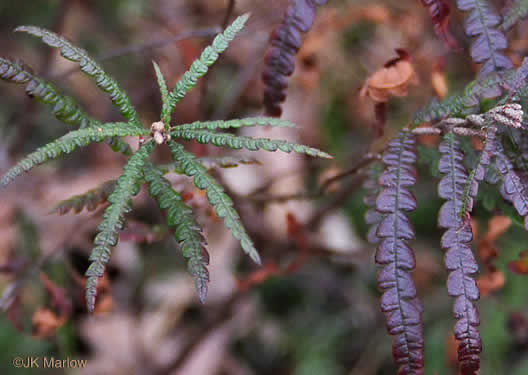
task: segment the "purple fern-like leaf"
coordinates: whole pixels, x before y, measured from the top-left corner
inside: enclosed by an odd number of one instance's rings
[[[465,22],[465,32],[470,37],[474,37],[470,50],[471,56],[474,62],[483,64],[479,73],[480,77],[486,76],[490,73],[512,68],[513,65],[510,59],[501,52],[508,47],[508,42],[504,34],[499,28],[502,20],[500,16],[486,0],[457,0],[457,5],[460,10],[469,12]]]
[[[447,285],[449,295],[455,297],[454,316],[457,322],[454,329],[455,337],[458,341],[458,358],[462,375],[475,375],[480,367],[480,355],[482,348],[480,334],[478,330],[479,316],[475,303],[480,297],[479,289],[473,276],[478,270],[478,266],[469,245],[473,238],[472,230],[468,218],[460,215],[463,208],[464,185],[469,177],[463,165],[464,156],[454,135],[449,133],[439,147],[441,157],[439,161],[439,170],[444,176],[440,181],[438,191],[440,197],[446,199],[439,213],[439,226],[447,229],[441,240],[441,245],[445,252],[445,265],[449,273]]]
[[[524,173],[517,171],[511,161],[506,155],[504,150],[500,142],[496,142],[497,153],[496,160],[496,166],[503,178],[502,184],[500,190],[503,198],[512,203],[519,215],[523,217],[525,229],[528,230],[528,176]]]
[[[296,55],[302,44],[302,34],[308,32],[311,28],[315,18],[316,10],[316,6],[326,4],[328,0],[290,0],[290,4],[287,9],[282,22],[273,32],[270,39],[270,46],[265,59],[265,67],[262,75],[262,79],[266,87],[264,93],[264,106],[267,115],[271,116],[280,117],[282,111],[281,104],[286,98],[286,89],[288,85],[288,77],[293,74],[295,67],[295,61]]]
[[[416,287],[410,273],[415,267],[415,257],[409,243],[415,236],[412,224],[406,213],[416,209],[416,201],[410,189],[416,182],[416,171],[414,165],[416,161],[416,142],[414,136],[406,132],[402,132],[399,137],[390,142],[383,156],[385,170],[379,178],[379,184],[382,188],[376,199],[376,214],[370,213],[373,228],[377,228],[375,235],[378,246],[375,257],[376,263],[383,267],[378,274],[378,284],[383,293],[381,300],[381,309],[385,315],[388,332],[394,336],[393,351],[394,362],[399,366],[398,375],[423,375],[424,357],[424,340],[422,314],[423,308],[417,297]]]
[[[427,7],[430,13],[431,19],[435,29],[436,34],[442,39],[447,47],[454,50],[458,50],[459,48],[455,38],[451,34],[449,30],[449,18],[451,13],[449,3],[445,0],[421,0],[424,7]]]

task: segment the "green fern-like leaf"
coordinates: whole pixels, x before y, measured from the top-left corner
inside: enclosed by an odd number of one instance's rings
[[[52,47],[59,48],[62,56],[69,60],[79,63],[81,70],[94,79],[97,86],[110,95],[112,101],[117,107],[122,115],[128,120],[136,125],[140,124],[137,114],[128,96],[114,79],[108,75],[96,61],[90,57],[84,49],[74,46],[66,39],[48,30],[33,26],[20,26],[14,30],[18,32],[25,32],[35,36],[41,38],[43,42]]]
[[[460,216],[463,218],[469,216],[473,209],[474,200],[477,196],[480,182],[485,178],[486,171],[491,162],[494,157],[496,140],[495,139],[497,130],[495,126],[487,126],[485,129],[487,130],[485,142],[483,150],[480,152],[475,166],[469,175],[464,187],[463,194],[461,199],[462,203],[462,207]]]
[[[216,121],[197,121],[192,123],[179,125],[174,129],[179,130],[198,130],[205,129],[210,130],[234,128],[258,126],[284,127],[291,128],[296,126],[294,123],[287,120],[282,120],[278,118],[268,117],[248,117],[250,118],[236,119],[224,121],[220,120]]]
[[[162,111],[161,118],[164,124],[168,125],[170,122],[170,113],[169,104],[170,102],[169,97],[169,93],[166,82],[160,68],[154,60],[153,63],[158,83],[160,90],[162,101]]]
[[[503,18],[503,22],[500,29],[506,30],[510,29],[514,25],[520,20],[528,15],[528,0],[517,0],[507,11]]]
[[[187,93],[196,85],[198,79],[206,74],[208,70],[217,60],[220,54],[226,50],[229,44],[243,28],[249,17],[249,14],[245,14],[235,19],[235,20],[230,26],[226,28],[222,34],[217,35],[213,41],[211,46],[206,47],[199,59],[193,62],[190,68],[183,76],[174,89],[170,94],[169,112],[169,117],[173,110],[175,105],[184,98]]]
[[[435,100],[415,115],[413,123],[414,127],[424,122],[434,122],[439,121],[448,117],[463,117],[478,112],[481,100],[501,97],[502,93],[501,86],[513,86],[516,75],[516,69],[511,69],[504,72],[500,75],[496,73],[491,73],[484,78],[473,81],[467,85],[463,92],[454,94],[439,102]],[[517,92],[513,100],[517,100],[519,96],[528,94],[528,88],[524,88],[524,84]]]
[[[16,63],[4,58],[0,58],[0,79],[14,83],[26,85],[25,90],[28,96],[36,98],[39,101],[51,107],[52,113],[61,121],[69,125],[73,125],[82,128],[87,127],[97,121],[88,116],[80,107],[73,98],[61,94],[57,88],[43,79],[33,74],[30,68],[22,63]]]
[[[195,140],[201,143],[206,144],[210,143],[219,147],[226,147],[232,149],[246,149],[252,151],[263,150],[272,152],[279,150],[287,153],[294,152],[309,155],[315,157],[328,158],[332,158],[332,156],[317,149],[294,143],[289,142],[282,140],[276,140],[264,138],[253,138],[245,136],[241,136],[225,133],[217,133],[205,130],[181,130],[177,129],[170,133],[173,138],[179,138],[187,140]]]
[[[74,196],[66,200],[59,202],[49,213],[58,213],[59,215],[63,215],[71,211],[75,213],[79,213],[84,209],[91,211],[95,210],[100,205],[106,202],[116,185],[116,180],[110,180],[105,182],[96,188],[79,195]]]
[[[52,142],[51,142],[25,157],[6,173],[0,180],[0,185],[5,186],[20,174],[31,169],[36,165],[41,164],[51,159],[55,159],[65,153],[70,153],[78,147],[82,147],[94,142],[101,142],[110,137],[147,135],[149,132],[143,128],[133,127],[125,123],[108,123],[103,126],[86,128],[72,131]]]
[[[208,200],[215,209],[219,217],[223,218],[226,227],[231,230],[233,236],[239,240],[243,249],[257,264],[261,263],[259,255],[241,222],[240,218],[233,206],[233,203],[222,187],[213,177],[208,174],[206,169],[192,154],[185,151],[182,145],[171,141],[168,145],[175,163],[179,171],[188,176],[193,177],[195,186],[206,191]]]
[[[150,163],[146,163],[144,167],[144,172],[145,180],[149,183],[150,193],[157,201],[162,210],[167,210],[167,221],[169,226],[175,227],[175,237],[180,246],[184,257],[188,259],[188,269],[190,273],[195,279],[195,284],[201,301],[204,302],[207,294],[209,275],[207,268],[209,261],[209,256],[205,247],[206,242],[202,234],[201,229],[192,214],[192,209],[183,202],[180,194],[173,189],[169,181],[163,177],[163,172]]]
[[[72,97],[61,94],[55,86],[41,78],[33,74],[30,68],[22,63],[16,63],[0,57],[0,79],[10,82],[21,84],[26,84],[25,90],[28,96],[35,98],[39,101],[49,106],[52,112],[57,119],[66,124],[76,126],[82,129],[89,126],[100,127],[102,124],[97,120],[87,115]],[[118,138],[109,138],[108,142],[114,151],[130,156],[132,151],[127,143]]]
[[[142,179],[144,165],[148,157],[154,148],[154,142],[150,141],[142,146],[130,159],[123,169],[123,173],[117,181],[115,189],[108,199],[110,205],[105,211],[102,222],[98,227],[99,232],[95,238],[94,242],[95,246],[90,256],[89,260],[92,262],[85,274],[88,277],[86,287],[86,300],[89,312],[93,312],[95,305],[98,279],[103,276],[106,265],[110,258],[111,250],[118,242],[119,231],[123,228],[126,214],[132,210],[132,197],[138,193],[140,188],[139,184]]]

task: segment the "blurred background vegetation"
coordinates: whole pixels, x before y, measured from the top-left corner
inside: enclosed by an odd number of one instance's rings
[[[83,277],[95,229],[103,210],[58,216],[47,214],[55,202],[86,191],[119,174],[124,160],[103,145],[93,145],[59,161],[36,169],[2,192],[0,208],[0,374],[46,373],[55,374],[218,374],[371,375],[394,374],[390,341],[380,309],[372,247],[365,240],[363,173],[337,180],[321,197],[315,194],[321,182],[350,168],[368,152],[376,152],[430,100],[461,89],[476,76],[467,52],[450,52],[434,34],[428,12],[417,0],[333,0],[319,10],[317,20],[299,54],[282,116],[299,124],[297,132],[249,130],[267,137],[292,138],[334,154],[333,163],[290,155],[252,154],[261,164],[216,171],[224,182],[265,262],[260,270],[246,258],[206,202],[203,193],[194,189],[187,179],[172,176],[172,180],[199,212],[199,222],[205,226],[211,257],[211,285],[208,301],[201,306],[185,269],[185,263],[153,203],[141,193],[135,201],[135,210],[114,253],[94,317],[87,315],[83,298]],[[72,64],[33,39],[11,32],[16,25],[31,24],[49,28],[89,50],[129,93],[146,125],[158,120],[160,99],[151,60],[158,62],[171,88],[223,24],[228,0],[37,0],[17,2],[0,0],[0,54],[21,59],[76,98],[93,116],[106,121],[119,120],[119,113]],[[488,193],[478,202],[473,222],[476,235],[475,247],[481,266],[481,330],[484,344],[482,374],[528,374],[528,303],[525,276],[510,272],[511,264],[527,246],[527,235],[497,194]],[[172,124],[208,119],[223,119],[262,114],[262,85],[260,75],[269,36],[287,6],[287,0],[238,0],[231,18],[248,10],[253,13],[247,28],[199,85],[176,109]],[[418,237],[414,244],[418,265],[414,275],[425,309],[427,374],[456,374],[456,347],[452,334],[452,304],[445,287],[446,276],[436,216],[442,201],[436,196],[435,137],[421,138],[419,184],[415,190],[419,207],[413,216]],[[0,169],[6,170],[17,158],[67,131],[41,106],[25,96],[23,87],[0,83]],[[396,55],[394,49],[403,47],[411,54],[418,83],[409,86],[408,96],[389,100],[385,136],[375,140],[373,103],[358,94],[367,77]],[[88,359],[85,369],[15,369],[11,362],[15,356]],[[510,34],[510,56],[517,64],[528,51],[528,28],[522,22]],[[450,29],[462,46],[467,46],[462,28],[463,16],[454,12]],[[219,150],[190,142],[186,146],[202,156],[219,155]],[[301,193],[314,199],[280,199]],[[160,161],[169,161],[167,152],[154,156]],[[508,1],[495,1],[500,8]]]

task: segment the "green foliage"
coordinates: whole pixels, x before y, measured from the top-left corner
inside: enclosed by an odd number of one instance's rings
[[[127,164],[124,168],[122,174],[117,181],[115,189],[108,199],[110,205],[105,211],[102,222],[98,227],[99,232],[95,238],[94,243],[96,245],[92,251],[89,260],[92,262],[86,272],[87,279],[86,290],[86,299],[89,312],[94,310],[98,278],[102,277],[104,273],[105,267],[110,258],[111,248],[117,244],[118,240],[118,232],[123,228],[126,214],[132,210],[132,197],[139,192],[142,171],[148,157],[153,150],[155,145],[152,140],[144,145],[132,156]]]
[[[4,58],[0,58],[0,79],[10,82],[20,84],[26,84],[25,90],[28,96],[33,97],[50,107],[53,114],[61,121],[69,125],[73,125],[82,128],[92,125],[96,121],[88,116],[77,104],[73,98],[61,94],[56,87],[34,74],[30,68],[21,62],[16,63]]]
[[[110,123],[98,128],[92,127],[72,131],[52,142],[51,142],[25,157],[6,173],[0,180],[0,185],[5,186],[22,173],[28,171],[36,165],[41,164],[51,159],[55,159],[65,153],[70,153],[78,147],[86,146],[94,142],[103,142],[107,137],[122,136],[136,136],[149,134],[145,129],[137,127],[130,127],[130,125],[125,123]]]
[[[188,176],[193,177],[194,183],[199,189],[206,190],[208,199],[211,205],[215,207],[218,216],[224,219],[225,226],[230,229],[234,237],[240,241],[242,248],[257,264],[261,263],[259,255],[241,222],[240,218],[233,206],[233,202],[221,186],[213,177],[208,174],[206,169],[192,154],[185,151],[183,146],[171,141],[168,145],[175,163],[178,170]]]
[[[162,101],[162,109],[161,118],[163,123],[168,125],[170,122],[170,111],[168,106],[169,100],[169,93],[167,85],[160,68],[157,63],[153,61],[153,64],[155,71],[158,83],[160,90]]]
[[[49,213],[56,213],[63,215],[71,211],[75,213],[79,213],[84,209],[91,211],[95,210],[100,205],[105,203],[116,186],[116,180],[110,180],[105,182],[96,188],[90,190],[85,193],[71,197],[58,203]]]
[[[127,94],[123,91],[115,80],[107,74],[97,62],[89,56],[84,49],[74,46],[64,38],[48,30],[33,26],[19,26],[14,31],[25,32],[40,38],[45,43],[52,47],[59,48],[62,56],[69,60],[79,63],[81,70],[94,79],[97,86],[110,95],[112,101],[117,107],[126,119],[138,125],[140,124],[137,114]]]
[[[462,200],[462,207],[460,215],[462,218],[470,215],[473,208],[473,199],[477,196],[480,182],[485,178],[486,170],[494,156],[495,148],[495,144],[496,128],[492,126],[486,128],[486,137],[483,149],[479,154],[475,166],[470,172],[466,182],[461,200]]]
[[[259,255],[243,226],[232,201],[218,182],[206,172],[214,166],[223,167],[257,163],[254,159],[227,157],[198,159],[169,137],[190,140],[238,149],[277,151],[305,153],[309,155],[330,158],[328,154],[313,148],[280,140],[261,139],[212,132],[211,130],[252,126],[293,127],[291,122],[273,118],[260,117],[223,121],[196,122],[171,128],[170,119],[174,106],[196,83],[197,79],[205,74],[245,24],[248,14],[238,18],[208,46],[170,94],[158,64],[153,63],[163,102],[160,117],[164,126],[157,122],[148,131],[139,121],[138,116],[127,95],[119,86],[84,50],[74,46],[64,38],[44,29],[32,26],[23,26],[16,29],[39,37],[47,44],[60,49],[62,56],[79,64],[82,71],[95,79],[97,86],[110,95],[113,102],[130,122],[104,123],[89,117],[71,98],[61,95],[54,86],[34,75],[25,66],[0,58],[0,78],[8,81],[27,85],[26,92],[49,105],[54,113],[61,121],[81,127],[38,149],[23,159],[3,176],[0,182],[4,187],[17,176],[35,166],[91,143],[106,140],[113,150],[129,157],[122,174],[116,181],[109,181],[94,189],[59,203],[52,211],[61,214],[71,211],[79,212],[85,209],[92,210],[104,202],[109,201],[94,241],[95,246],[89,258],[92,263],[87,270],[86,300],[89,312],[94,310],[98,279],[103,276],[112,248],[117,244],[120,230],[124,227],[126,214],[132,210],[132,197],[138,193],[141,184],[147,182],[151,196],[156,199],[160,208],[167,211],[167,224],[175,228],[175,237],[188,261],[188,268],[195,281],[200,299],[204,302],[207,292],[209,277],[207,268],[209,257],[205,247],[206,243],[200,227],[193,217],[191,208],[184,203],[180,195],[163,176],[168,169],[162,166],[156,166],[147,160],[158,144],[168,143],[178,172],[192,177],[197,188],[206,190],[208,199],[227,227],[240,242],[243,249],[255,262],[260,263]],[[134,153],[129,145],[120,138],[124,136],[139,137],[140,149]]]
[[[291,128],[295,127],[295,124],[287,120],[282,120],[278,118],[268,117],[249,117],[251,118],[235,119],[224,121],[220,120],[216,121],[198,121],[188,124],[183,124],[176,127],[177,130],[198,130],[205,129],[210,130],[234,128],[258,126],[285,127]]]
[[[419,158],[418,159],[419,164],[426,165],[429,169],[430,174],[434,177],[440,177],[440,174],[438,170],[438,162],[440,158],[440,154],[438,150],[434,148],[421,145],[417,145],[418,154]]]
[[[161,210],[167,210],[167,222],[169,226],[175,227],[175,238],[179,244],[184,257],[188,259],[188,269],[190,273],[195,279],[196,289],[203,304],[207,294],[209,275],[207,268],[209,261],[209,256],[205,247],[206,243],[199,225],[195,220],[192,213],[192,209],[182,201],[180,194],[173,189],[170,182],[162,176],[164,174],[151,163],[146,163],[144,167],[144,173],[145,179],[149,185],[151,196],[156,198]]]
[[[240,15],[222,34],[217,35],[213,41],[211,46],[206,47],[198,60],[194,61],[189,70],[183,76],[169,96],[168,115],[170,117],[175,105],[184,98],[187,93],[196,85],[198,79],[206,74],[208,70],[217,60],[220,54],[224,52],[235,37],[243,28],[249,17],[249,14]]]
[[[25,90],[27,95],[49,106],[57,119],[66,124],[76,126],[82,129],[89,126],[99,127],[102,124],[97,120],[87,115],[77,103],[74,99],[68,96],[61,94],[57,88],[43,79],[33,74],[31,68],[21,62],[17,63],[11,61],[0,57],[0,79],[13,83],[26,84]],[[132,155],[132,151],[127,143],[122,141],[118,138],[112,136],[108,141],[114,151],[122,153],[128,156]]]
[[[261,149],[267,151],[273,152],[279,150],[288,153],[293,152],[305,154],[316,157],[327,158],[332,158],[330,155],[317,149],[281,140],[275,140],[264,138],[255,138],[244,136],[239,136],[227,133],[217,133],[204,130],[182,130],[177,129],[170,133],[172,137],[188,140],[195,140],[201,143],[206,144],[210,143],[219,147],[225,147],[233,149],[246,149],[252,151],[257,151]]]
[[[503,21],[501,25],[501,29],[506,30],[510,29],[514,25],[521,19],[526,17],[528,14],[528,0],[516,0],[513,5],[509,8],[503,17]]]
[[[441,120],[448,117],[465,117],[470,114],[477,113],[480,109],[481,101],[487,99],[499,97],[502,93],[501,86],[508,86],[512,84],[514,80],[516,71],[515,69],[511,69],[504,72],[500,75],[496,73],[492,73],[482,79],[478,79],[468,84],[462,93],[453,94],[440,102],[436,100],[433,101],[421,111],[417,112],[414,118],[413,127],[425,122],[432,122]],[[523,91],[518,94],[523,94]]]

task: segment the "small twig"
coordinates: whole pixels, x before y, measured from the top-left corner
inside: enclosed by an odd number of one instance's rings
[[[110,52],[102,54],[96,59],[98,62],[102,62],[116,58],[132,54],[136,54],[149,49],[159,48],[169,44],[178,42],[186,39],[213,36],[221,32],[221,27],[211,27],[185,32],[183,32],[171,37],[158,39],[147,42],[137,45],[133,45],[113,50]],[[63,72],[49,76],[54,79],[64,78],[79,70],[79,66],[75,66]]]
[[[184,345],[178,356],[170,363],[159,371],[158,370],[157,375],[165,375],[172,374],[177,369],[181,368],[190,355],[203,341],[214,330],[230,320],[234,315],[237,307],[244,299],[246,293],[236,289],[228,299],[224,301],[212,320],[206,323],[200,331]]]
[[[449,118],[444,119],[437,124],[438,127],[442,127],[449,128],[453,127],[458,126],[458,127],[463,126],[467,123],[466,119],[464,119],[451,117]]]
[[[463,136],[475,136],[483,138],[485,138],[487,133],[484,130],[480,129],[474,129],[463,127],[454,127],[452,130],[455,134]]]
[[[349,198],[352,193],[362,186],[363,181],[364,181],[367,175],[359,173],[354,176],[354,181],[339,191],[339,192],[332,196],[331,201],[324,206],[319,209],[306,224],[305,227],[309,230],[313,231],[317,228],[322,220],[323,219],[336,208],[342,206],[344,201]]]
[[[377,153],[367,153],[352,167],[337,175],[331,177],[322,182],[320,186],[316,192],[309,193],[307,192],[301,192],[276,196],[264,194],[260,197],[254,193],[249,196],[252,200],[260,202],[285,202],[293,200],[307,200],[320,198],[325,194],[330,186],[336,182],[345,178],[356,175],[364,168],[374,161],[380,160],[381,156]]]
[[[439,128],[429,127],[422,127],[418,128],[412,129],[412,134],[419,135],[439,135],[441,134],[441,130]]]
[[[25,143],[35,126],[35,122],[33,116],[35,111],[38,107],[36,101],[26,96],[22,111],[12,114],[10,122],[18,122],[17,116],[24,117],[21,123],[18,127],[18,131],[13,142],[9,147],[9,151],[20,150]],[[70,0],[62,0],[60,4],[51,29],[55,32],[60,34],[64,28],[69,11],[76,1]],[[39,70],[42,76],[46,76],[49,72],[53,61],[54,53],[53,49],[47,49],[44,59],[41,63]]]
[[[60,246],[53,251],[47,254],[43,254],[37,261],[27,269],[17,275],[16,279],[5,288],[0,298],[0,310],[7,311],[15,299],[21,287],[30,279],[38,273],[39,273],[43,266],[52,258],[59,253],[63,252],[65,246]]]
[[[320,185],[319,191],[322,195],[331,185],[337,181],[352,175],[354,175],[363,168],[367,166],[372,162],[376,160],[380,160],[382,155],[375,153],[368,153],[363,156],[357,164],[341,173],[327,179]]]
[[[235,0],[229,0],[229,2],[224,19],[222,23],[222,29],[226,29],[229,24],[229,20],[234,10],[235,6]]]

